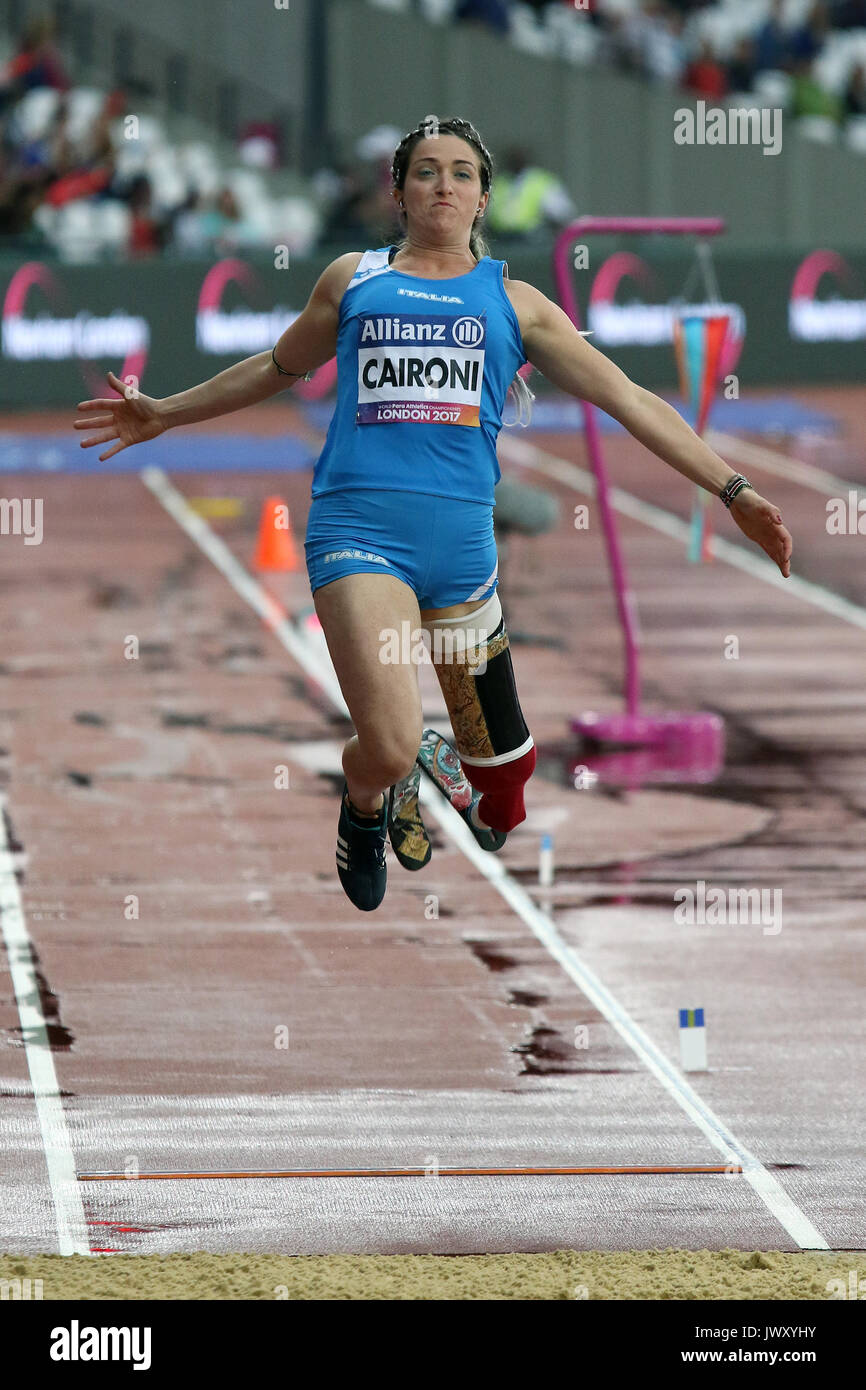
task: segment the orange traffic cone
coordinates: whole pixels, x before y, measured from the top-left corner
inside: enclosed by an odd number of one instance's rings
[[[268,497],[264,503],[260,524],[257,544],[253,562],[255,569],[262,571],[297,571],[301,568],[292,531],[288,505],[279,497]]]

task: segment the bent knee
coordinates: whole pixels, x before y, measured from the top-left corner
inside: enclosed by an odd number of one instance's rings
[[[398,783],[408,776],[415,765],[419,744],[416,743],[410,752],[400,755],[396,753],[381,764],[382,771],[389,786]]]
[[[408,776],[415,764],[421,737],[420,727],[416,736],[414,730],[401,734],[395,731],[382,735],[375,739],[364,739],[359,734],[359,741],[365,754],[375,766],[381,777],[389,785],[393,785]]]

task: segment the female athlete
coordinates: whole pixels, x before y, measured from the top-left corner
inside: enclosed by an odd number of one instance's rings
[[[119,441],[102,459],[172,428],[212,418],[265,400],[337,355],[338,395],[326,442],[315,467],[305,547],[313,600],[356,732],[343,747],[344,786],[338,827],[337,868],[345,893],[360,910],[375,910],[386,892],[387,791],[411,776],[423,729],[416,661],[394,635],[427,633],[465,776],[482,795],[475,812],[479,826],[505,833],[525,819],[523,789],[535,766],[535,746],[520,709],[497,589],[497,562],[493,531],[493,489],[499,477],[495,445],[509,386],[521,408],[530,396],[517,370],[529,361],[559,389],[596,404],[677,472],[721,497],[740,528],[789,575],[792,543],[779,512],[698,437],[672,406],[633,382],[581,336],[565,313],[531,284],[508,278],[506,263],[491,259],[478,231],[490,198],[492,159],[474,127],[464,120],[428,118],[401,140],[392,162],[393,192],[406,233],[399,245],[341,255],[323,270],[303,311],[271,349],[249,357],[200,385],[163,399],[148,398],[108,373],[108,381],[121,397],[80,402],[75,428],[95,431],[81,447]]]

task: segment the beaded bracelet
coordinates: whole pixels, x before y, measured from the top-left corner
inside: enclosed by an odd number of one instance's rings
[[[753,486],[745,476],[741,474],[736,474],[729,481],[721,491],[719,495],[725,506],[729,509],[733,500],[743,488]]]
[[[312,380],[313,372],[309,370],[306,374],[294,373],[283,369],[276,360],[275,355],[275,345],[272,351],[272,360],[278,371],[281,375],[293,376],[307,381]]]

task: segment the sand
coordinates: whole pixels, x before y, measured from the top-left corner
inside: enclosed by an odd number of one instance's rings
[[[0,1256],[0,1280],[42,1279],[42,1299],[200,1300],[325,1299],[356,1300],[572,1300],[829,1300],[828,1280],[841,1279],[848,1290],[850,1270],[858,1270],[858,1253],[668,1251],[592,1252],[565,1250],[543,1253],[457,1256],[421,1255],[359,1255],[299,1256],[192,1253],[161,1256],[120,1255],[86,1256]]]

